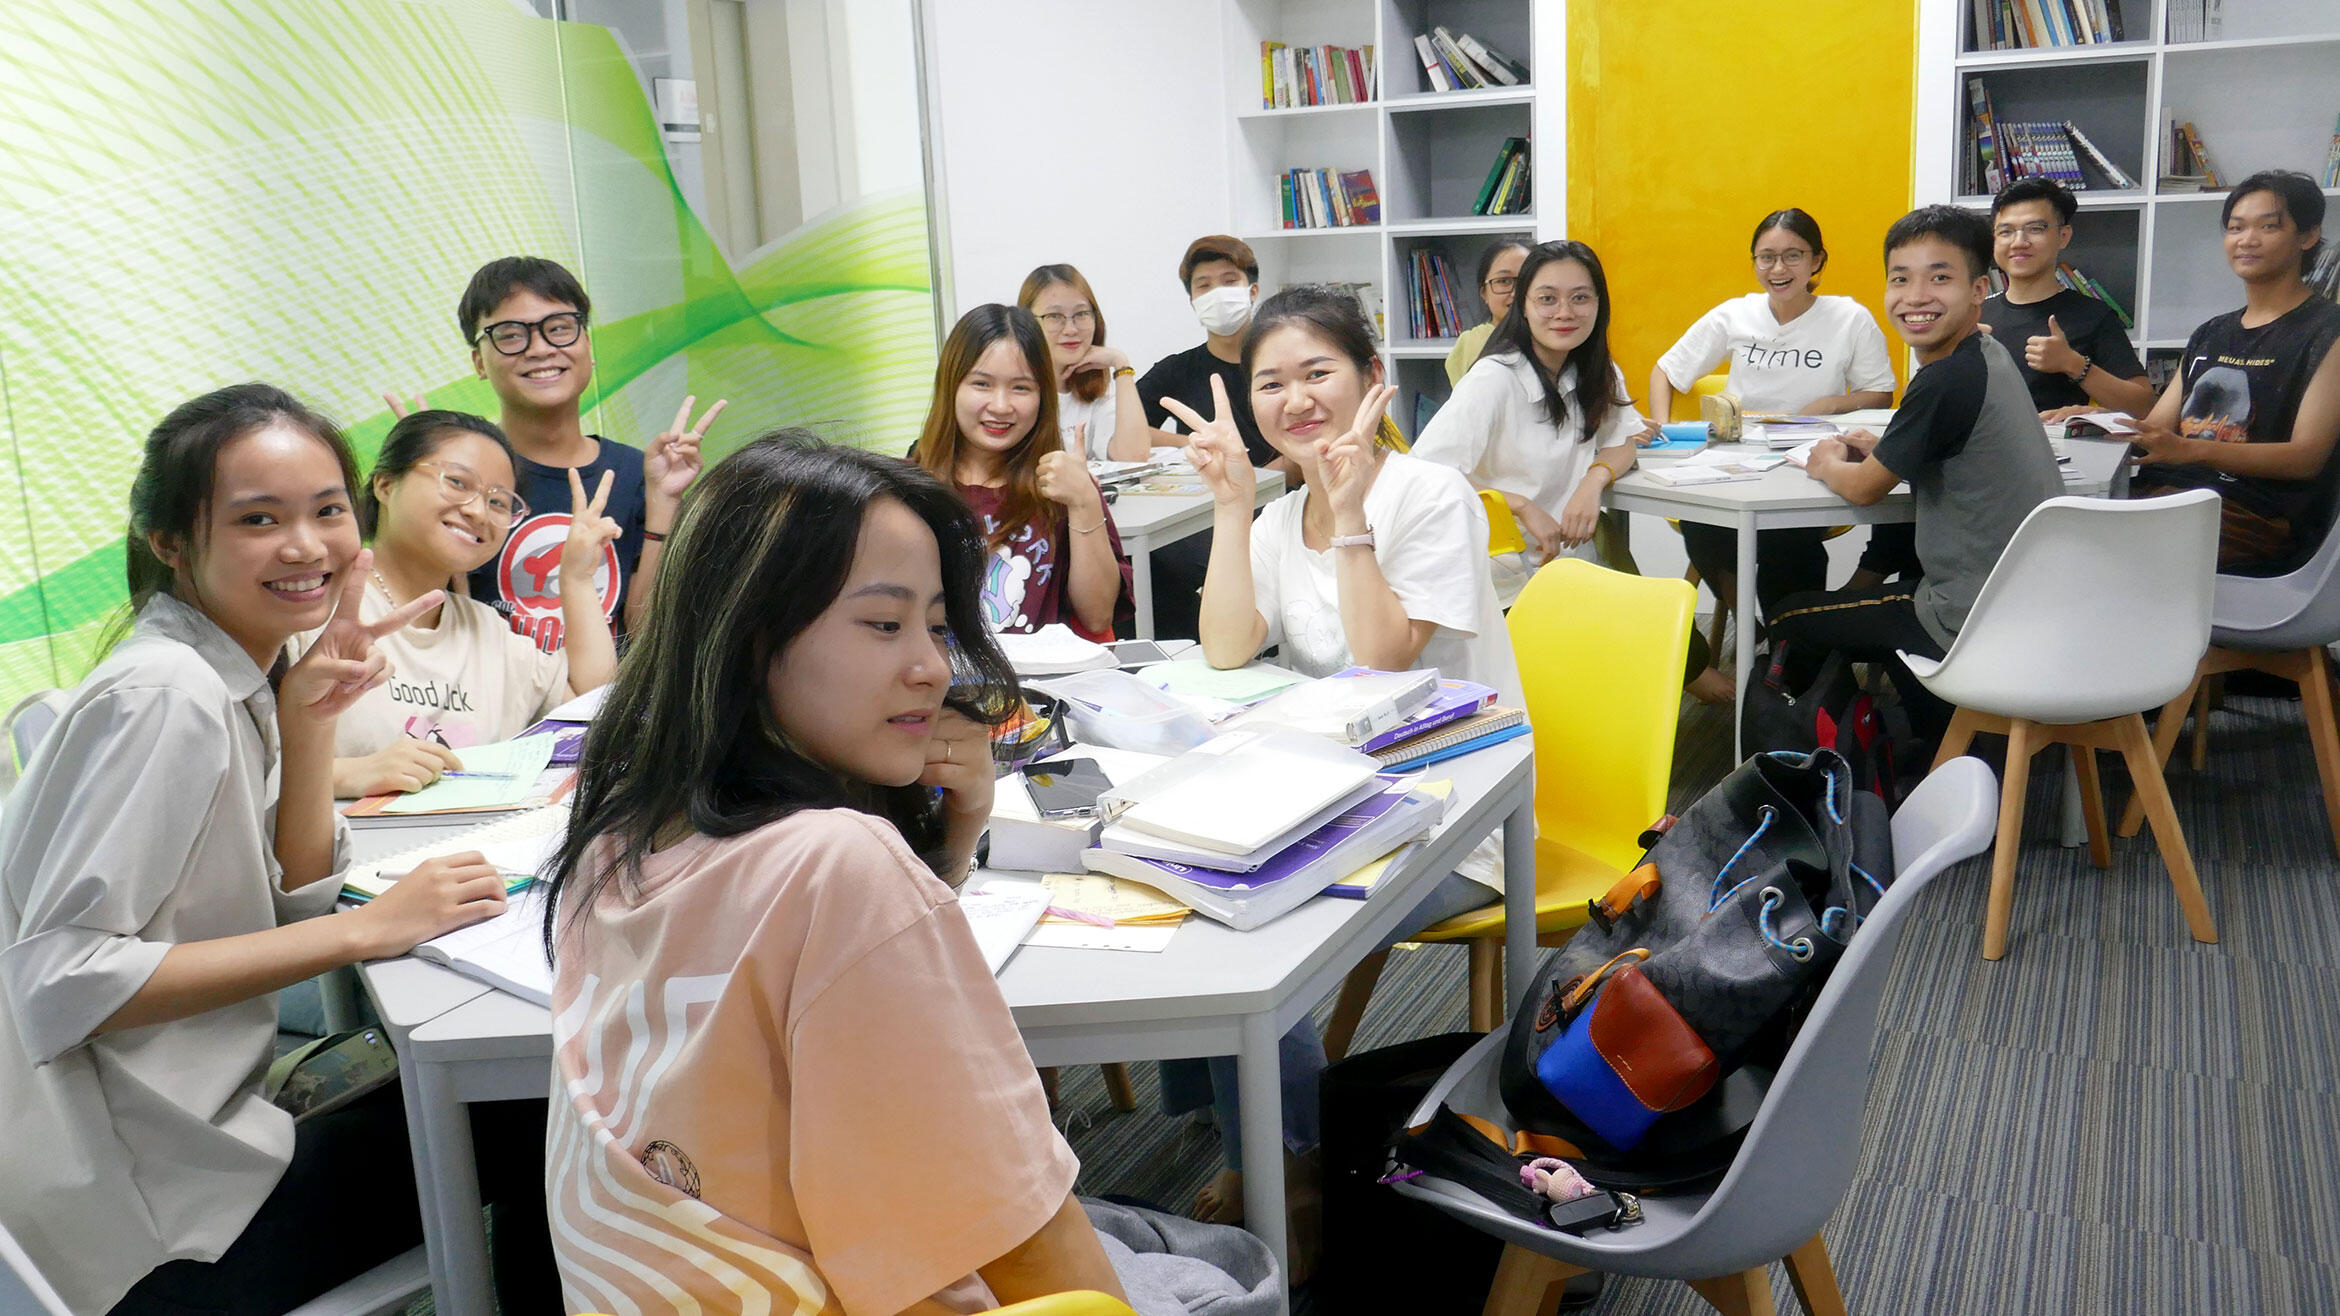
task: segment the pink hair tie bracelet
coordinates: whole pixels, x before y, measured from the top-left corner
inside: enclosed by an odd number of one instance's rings
[[[1556,1203],[1566,1203],[1595,1194],[1599,1191],[1571,1166],[1558,1158],[1540,1157],[1522,1166],[1520,1172],[1522,1183],[1527,1189]]]

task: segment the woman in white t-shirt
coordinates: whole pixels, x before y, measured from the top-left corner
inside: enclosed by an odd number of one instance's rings
[[[1074,266],[1059,263],[1040,266],[1028,275],[1019,292],[1018,305],[1033,313],[1045,331],[1057,380],[1057,419],[1066,449],[1091,460],[1144,461],[1155,441],[1136,388],[1136,371],[1125,352],[1106,346],[1106,323],[1087,280]]]
[[[446,599],[379,643],[391,666],[390,679],[355,702],[339,719],[335,733],[334,791],[341,798],[417,790],[460,766],[462,748],[509,739],[563,702],[608,682],[616,667],[611,627],[594,579],[613,570],[618,523],[602,514],[612,478],[607,471],[590,500],[573,470],[570,534],[553,560],[518,562],[515,570],[540,575],[557,572],[563,609],[562,645],[549,654],[511,628],[488,604],[457,594],[451,585],[495,557],[527,509],[514,490],[515,464],[508,439],[494,423],[469,413],[430,409],[403,416],[391,429],[356,500],[358,525],[372,540],[374,555],[361,603],[361,618],[374,621],[429,591],[446,590]],[[294,637],[290,650],[296,659],[316,637],[314,632]]]
[[[1730,386],[1748,412],[1820,415],[1891,406],[1895,380],[1884,335],[1866,308],[1849,296],[1816,296],[1815,287],[1828,259],[1818,224],[1805,210],[1790,208],[1769,213],[1757,226],[1750,247],[1759,291],[1724,302],[1700,318],[1660,359],[1650,378],[1652,414],[1661,419],[1670,414],[1674,396],[1727,360]],[[1827,562],[1822,528],[1764,531],[1756,591],[1765,611],[1786,594],[1825,588]],[[1685,523],[1682,529],[1691,560],[1719,597],[1729,597],[1736,568],[1736,542],[1731,529]]]
[[[1412,455],[1459,471],[1477,488],[1502,494],[1529,542],[1525,552],[1492,559],[1497,596],[1507,607],[1538,566],[1562,555],[1594,560],[1602,491],[1635,464],[1636,440],[1649,425],[1631,403],[1622,371],[1612,362],[1607,335],[1612,312],[1605,276],[1596,252],[1579,241],[1555,241],[1533,248],[1517,271],[1518,294],[1481,355],[1419,437]],[[1709,703],[1729,698],[1729,681],[1713,668],[1703,643],[1694,643],[1685,688]]]

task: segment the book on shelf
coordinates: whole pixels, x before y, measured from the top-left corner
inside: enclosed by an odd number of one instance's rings
[[[1969,0],[1971,48],[1979,51],[2105,44],[2127,40],[2120,0]],[[2199,0],[2172,0],[2175,5],[2195,3]]]
[[[1368,323],[1373,329],[1377,341],[1386,341],[1387,334],[1381,287],[1375,282],[1348,282],[1332,281],[1323,285],[1345,291],[1355,298]]]
[[[1460,87],[1467,89],[1479,89],[1490,85],[1490,79],[1464,52],[1449,30],[1443,26],[1435,26],[1431,34],[1433,45],[1449,72],[1455,76]]]
[[[2137,179],[2118,167],[2073,121],[2065,120],[2062,125],[2071,143],[2079,149],[2095,167],[2102,171],[2115,189],[2135,189],[2138,185]]]
[[[2174,43],[2218,40],[2222,32],[2224,0],[2167,0],[2167,42]]]
[[[1437,92],[1523,85],[1529,81],[1528,68],[1503,52],[1467,33],[1458,33],[1442,24],[1413,37],[1416,53],[1423,66],[1428,87]]]
[[[1457,40],[1464,53],[1497,83],[1508,86],[1524,85],[1530,80],[1527,68],[1501,51],[1480,41],[1465,32]]]
[[[2304,272],[2305,280],[2315,292],[2328,299],[2340,300],[2340,243],[2326,240],[2317,247],[2318,258],[2312,267]]]
[[[1323,105],[1368,103],[1376,98],[1374,46],[1344,47],[1329,45],[1293,47],[1281,42],[1261,42],[1262,108],[1269,109]]]
[[[1524,137],[1511,137],[1506,139],[1496,156],[1473,204],[1472,213],[1478,215],[1521,213],[1528,208],[1528,143]]]
[[[2191,121],[2180,120],[2175,109],[2165,113],[2164,167],[2161,172],[2160,190],[2164,192],[2189,192],[2220,189],[2222,185],[2199,132]]]
[[[2328,146],[2325,162],[2320,179],[2321,186],[2328,188],[2340,187],[2340,118],[2336,118],[2334,130]]]
[[[2124,329],[2134,329],[2133,321],[2125,309],[2100,282],[2089,276],[2066,261],[2058,266],[2057,279],[2061,286],[2087,295],[2105,304],[2123,324]]]
[[[1444,339],[1458,336],[1464,327],[1453,268],[1445,253],[1434,248],[1416,247],[1408,255],[1408,328],[1410,336],[1419,339]]]
[[[1382,219],[1377,191],[1369,170],[1339,171],[1321,168],[1289,170],[1279,182],[1282,228],[1297,229],[1375,225]]]

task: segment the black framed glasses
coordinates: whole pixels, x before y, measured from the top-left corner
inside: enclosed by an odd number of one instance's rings
[[[564,348],[575,344],[583,333],[586,321],[583,312],[569,311],[552,314],[535,321],[502,321],[485,326],[472,345],[484,340],[503,356],[517,356],[527,352],[532,335],[540,335],[549,347]]]
[[[1491,293],[1504,294],[1513,292],[1516,286],[1516,275],[1497,275],[1489,278],[1481,286],[1483,290]]]

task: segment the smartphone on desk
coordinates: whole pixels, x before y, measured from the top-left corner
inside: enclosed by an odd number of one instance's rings
[[[1138,639],[1112,642],[1107,646],[1111,651],[1119,668],[1141,667],[1170,660],[1171,653],[1161,645],[1151,640]]]
[[[1068,758],[1032,763],[1024,771],[1028,792],[1039,815],[1046,820],[1091,817],[1097,813],[1099,797],[1113,785],[1094,759]]]

